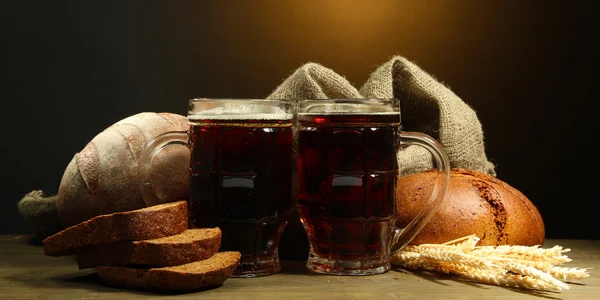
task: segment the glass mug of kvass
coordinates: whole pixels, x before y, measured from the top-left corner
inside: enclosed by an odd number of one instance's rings
[[[190,99],[187,117],[190,125],[188,132],[169,132],[158,136],[147,145],[139,160],[139,165],[142,194],[148,206],[164,202],[153,190],[150,180],[152,160],[164,147],[171,145],[186,145],[190,151],[190,171],[189,226],[193,228],[219,227],[222,232],[221,251],[239,251],[243,256],[232,277],[254,277],[278,273],[281,268],[278,253],[279,240],[293,208],[292,189],[294,169],[292,124],[294,120],[292,103],[288,101],[256,99]]]
[[[336,100],[300,100],[297,105],[296,124],[298,133],[297,144],[297,208],[302,223],[307,233],[309,242],[309,255],[306,267],[318,273],[337,275],[367,275],[386,273],[390,268],[390,255],[411,241],[424,226],[445,196],[449,182],[449,162],[443,147],[431,137],[422,133],[400,131],[399,99],[340,99]],[[396,227],[396,184],[398,172],[397,150],[410,145],[420,145],[430,152],[436,164],[438,173],[433,191],[426,205],[407,227],[401,229]]]

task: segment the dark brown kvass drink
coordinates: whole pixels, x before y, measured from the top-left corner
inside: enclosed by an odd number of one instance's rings
[[[308,234],[311,248],[308,266],[316,271],[322,270],[328,273],[335,273],[336,262],[355,262],[354,266],[338,266],[345,272],[349,269],[364,270],[384,266],[389,255],[389,243],[394,230],[396,210],[395,205],[395,187],[398,174],[398,168],[396,155],[400,117],[399,112],[375,112],[373,113],[354,113],[340,114],[332,113],[298,114],[299,135],[298,164],[298,193],[297,206],[301,220]]]
[[[273,115],[256,114],[247,116],[236,116],[233,120],[225,116],[217,118],[204,117],[197,120],[190,118],[192,125],[189,132],[189,138],[191,153],[190,172],[190,182],[191,194],[189,202],[190,227],[219,227],[222,231],[221,251],[240,251],[243,259],[233,275],[239,277],[264,275],[278,272],[280,268],[278,258],[277,247],[292,207],[292,163],[293,156],[292,119],[291,114]]]

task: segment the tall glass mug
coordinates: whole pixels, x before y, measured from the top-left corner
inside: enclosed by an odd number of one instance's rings
[[[140,174],[143,195],[149,205],[163,203],[153,191],[149,181],[152,158],[165,146],[173,144],[186,144],[191,152],[190,171],[189,221],[192,228],[219,227],[222,232],[221,251],[232,250],[241,252],[243,258],[232,276],[237,277],[252,277],[279,273],[278,243],[292,209],[293,139],[292,133],[293,113],[290,102],[274,100],[226,99],[191,99],[189,103],[188,119],[190,124],[190,131],[165,133],[149,143],[140,160]]]
[[[390,269],[390,255],[409,242],[422,229],[444,197],[448,187],[449,173],[448,158],[442,146],[429,136],[421,133],[400,131],[400,116],[398,100],[341,99],[337,100],[303,100],[298,103],[297,114],[298,138],[298,189],[297,208],[309,240],[309,253],[307,268],[319,273],[342,275],[365,275],[385,273]],[[421,145],[432,153],[438,170],[435,188],[427,205],[406,228],[400,229],[394,225],[397,218],[395,200],[398,171],[397,150],[406,145]]]

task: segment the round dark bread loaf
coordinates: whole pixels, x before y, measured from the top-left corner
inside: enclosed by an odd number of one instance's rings
[[[545,237],[545,227],[539,211],[525,195],[510,185],[496,178],[481,172],[455,168],[451,170],[450,182],[447,197],[424,228],[410,243],[414,245],[430,243],[442,243],[475,233],[480,239],[479,245],[542,245]],[[399,178],[397,182],[396,203],[399,217],[396,224],[403,229],[415,216],[428,199],[431,193],[436,175],[436,171],[426,171]]]

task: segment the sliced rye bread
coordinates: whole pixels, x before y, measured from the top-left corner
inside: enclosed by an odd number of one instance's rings
[[[180,234],[149,240],[112,243],[93,246],[83,248],[77,252],[77,256],[79,269],[83,269],[98,266],[118,266],[135,264],[161,267],[174,266],[207,259],[214,255],[219,250],[221,239],[221,230],[218,228],[203,228],[199,229],[189,229]]]
[[[208,259],[204,260],[176,266],[157,268],[131,268],[120,266],[98,266],[96,270],[101,281],[110,286],[140,290],[173,291],[188,291],[213,286],[220,285],[231,276],[233,272],[239,263],[241,255],[238,251],[227,251],[217,253]]]
[[[179,234],[188,228],[187,201],[177,201],[148,207],[136,210],[97,216],[91,219],[67,228],[43,240],[44,255],[53,256],[75,255],[76,249],[87,246],[125,241],[130,241],[152,239]]]

